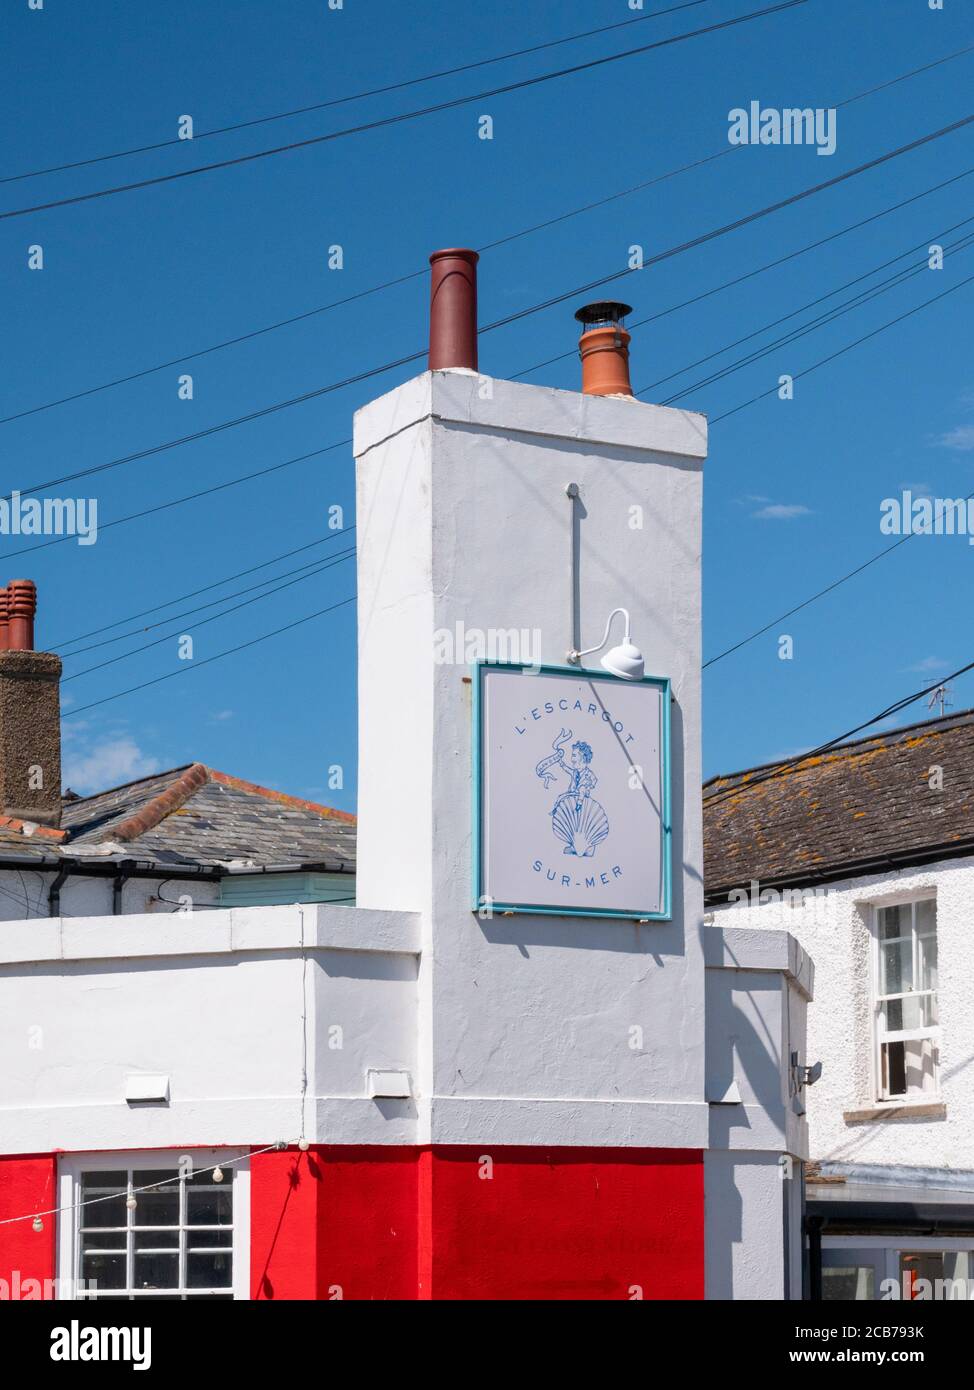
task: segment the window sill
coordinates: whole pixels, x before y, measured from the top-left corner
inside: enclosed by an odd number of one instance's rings
[[[919,1119],[945,1119],[947,1112],[945,1103],[941,1099],[921,1102],[882,1102],[866,1108],[843,1111],[843,1120],[847,1125],[880,1121]]]

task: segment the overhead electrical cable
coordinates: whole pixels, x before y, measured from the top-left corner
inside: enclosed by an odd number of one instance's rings
[[[881,325],[808,367],[791,374],[793,381],[801,379],[829,364],[857,347],[970,284],[974,281],[974,276],[969,276],[955,285],[928,299]],[[710,421],[711,426],[726,419],[772,394],[776,394],[779,389],[778,382],[771,388],[719,415],[713,417]]]
[[[236,579],[241,578],[300,553],[343,537],[355,531],[356,527],[352,526],[338,530],[254,565],[182,595],[165,603],[153,606],[72,638],[61,640],[51,645],[50,651],[63,652],[64,648],[128,622],[157,613],[163,609],[210,591]],[[76,655],[76,651],[66,655]]]
[[[275,635],[277,631],[287,631],[292,627],[296,627],[321,615],[335,610],[334,609],[355,601],[354,595],[337,604],[327,608],[319,610],[283,628],[264,634],[260,637],[236,647],[230,648],[222,653],[218,653],[214,657],[208,658],[203,662],[196,663],[196,665],[208,664],[213,661],[220,659],[224,656],[228,656],[255,644],[257,642],[265,640]],[[935,302],[944,298],[949,294],[955,292],[965,285],[974,281],[974,275],[938,295],[932,299],[925,301],[904,314],[866,335],[850,346],[855,346],[875,336],[879,333],[911,316],[913,314]],[[110,702],[129,694],[134,693],[180,673],[185,668],[181,668],[177,670],[137,685],[90,703],[84,706],[72,709],[66,712],[66,715],[73,715],[105,703]],[[790,611],[792,612],[796,611],[800,608],[806,606],[817,598],[830,591],[848,578],[851,578],[853,574],[860,572],[878,559],[884,554],[904,543],[910,536],[903,538],[892,546],[888,547],[886,552],[882,552],[877,556],[866,562],[850,574],[807,600]],[[806,375],[811,371],[840,355],[848,349],[842,349],[810,367],[805,369],[802,373],[796,374],[796,380],[799,375]],[[760,633],[755,633],[724,653],[704,663],[704,667],[714,664],[714,662],[738,647],[744,645]],[[764,397],[754,397],[752,401],[744,404],[752,404],[757,400]],[[147,644],[150,645],[157,645],[158,643]],[[172,634],[168,634],[171,640]],[[766,632],[767,628],[761,630]],[[974,494],[969,494],[969,496],[974,496]],[[159,605],[162,607],[167,605]]]
[[[679,310],[692,306],[804,255],[908,206],[974,174],[974,165],[958,174],[806,245],[764,264],[641,319],[627,321],[629,329],[641,327],[660,320]],[[518,379],[561,361],[577,356],[577,346],[513,374],[511,379]]]
[[[355,554],[355,548],[353,544],[348,550],[339,552],[336,557],[317,557],[291,569],[266,578],[256,583],[178,613],[172,614],[139,628],[109,637],[104,637],[97,641],[69,652],[60,653],[65,661],[94,650],[136,637],[142,636],[156,628],[192,617],[199,613],[226,603],[245,594],[256,594],[254,601],[267,595],[256,592],[293,576],[312,577],[339,559],[345,559]],[[350,527],[342,535],[347,536],[356,528]],[[172,603],[158,607],[172,607]],[[133,652],[143,650],[137,647]],[[231,608],[227,612],[236,611]],[[267,592],[277,592],[272,589]],[[225,579],[222,583],[230,582]]]
[[[107,462],[18,489],[21,497],[125,465],[270,415],[419,360],[427,354],[424,349],[327,385],[204,429]],[[972,114],[830,178],[658,253],[644,261],[642,269],[665,261],[802,201],[971,124],[974,118]],[[493,331],[639,271],[634,267],[627,267],[495,320],[481,328],[480,333]]]
[[[355,556],[355,547],[318,563],[311,573],[305,573],[249,598],[207,618],[193,622],[194,631],[304,581],[336,566]],[[82,677],[181,636],[180,630],[176,629],[138,647],[62,677],[62,683]],[[166,621],[177,621],[175,617]]]
[[[144,378],[155,373],[243,343],[428,275],[429,267],[425,266],[349,295],[205,347],[180,354],[162,362],[62,397],[0,418],[1,425],[76,401]],[[728,144],[715,153],[666,171],[652,178],[483,244],[476,249],[482,254],[639,192],[684,173],[692,171],[745,147]],[[838,109],[974,51],[971,45],[833,104]],[[943,188],[974,171],[969,170],[853,225],[852,230]],[[523,376],[572,354],[561,354],[519,374]],[[804,249],[812,249],[846,233],[841,231]],[[633,322],[633,327],[652,322],[662,314]],[[774,266],[803,253],[803,249],[770,264]],[[721,286],[685,303],[694,303],[717,291]]]
[[[353,94],[203,131],[193,131],[192,142],[287,119],[386,94],[529,55],[569,43],[600,35],[635,24],[657,19],[706,3],[711,0],[685,0],[681,4],[557,39]],[[104,162],[177,146],[184,147],[192,141],[176,137],[170,139],[32,171],[0,177],[0,185],[89,166]]]
[[[145,508],[107,522],[99,522],[99,532],[170,509],[188,502],[195,501],[255,479],[264,477],[352,444],[352,438],[346,438],[301,455],[289,458],[278,463],[246,474],[237,476],[193,493]],[[5,552],[5,559],[70,542],[77,538],[73,535],[66,534],[16,550]]]
[[[785,334],[702,378],[669,397],[655,401],[661,405],[670,405],[749,366],[783,347],[796,341],[818,328],[828,324],[877,297],[930,270],[928,256],[903,269],[875,285],[862,291]],[[864,281],[886,267],[880,266],[809,303],[698,360],[692,367],[720,356],[737,346],[804,312],[849,287]],[[944,253],[959,254],[970,247],[974,238],[973,232],[943,246]],[[670,380],[692,369],[688,365],[665,378],[635,392],[636,397],[643,395],[659,386],[663,380]],[[912,249],[895,259],[900,260],[918,248]],[[974,216],[964,221],[974,221]]]
[[[232,655],[298,627],[314,619],[356,602],[356,595],[352,595],[324,608],[209,657],[186,663],[172,671],[150,680],[82,706],[63,711],[63,718],[71,717],[145,688],[165,681],[191,670],[197,670],[227,656]]]
[[[974,669],[974,660],[945,677],[922,689],[895,702],[882,711],[862,723],[815,748],[775,765],[762,774],[751,777],[746,781],[730,787],[720,788],[703,799],[705,809],[733,797],[745,795],[752,789],[765,783],[813,758],[819,758],[875,724],[893,716],[932,693],[946,683],[956,679]]]
[[[781,0],[778,4],[697,29],[662,39],[614,54],[592,59],[562,69],[509,83],[493,89],[456,98],[412,111],[377,119],[340,130],[186,169],[16,209],[0,212],[1,221],[118,195],[256,161],[296,150],[315,146],[492,98],[593,69],[779,13],[806,5],[811,0]]]

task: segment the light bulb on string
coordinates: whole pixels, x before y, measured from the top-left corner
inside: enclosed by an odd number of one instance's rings
[[[32,1230],[36,1233],[41,1233],[44,1229],[44,1224],[42,1218],[38,1215],[32,1220]]]
[[[222,1183],[224,1180],[224,1175],[222,1169],[218,1166],[212,1171],[212,1181],[215,1183]]]

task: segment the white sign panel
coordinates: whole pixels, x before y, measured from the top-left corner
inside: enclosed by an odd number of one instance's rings
[[[537,668],[485,663],[477,667],[476,771],[477,775],[476,905],[479,910],[622,916],[642,920],[670,917],[669,738],[669,682],[651,677],[637,682],[571,668]]]

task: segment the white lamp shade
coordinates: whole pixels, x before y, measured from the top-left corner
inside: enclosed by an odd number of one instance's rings
[[[625,642],[610,649],[602,659],[601,664],[609,672],[622,678],[630,680],[641,680],[644,676],[644,659],[642,653],[630,642]]]

